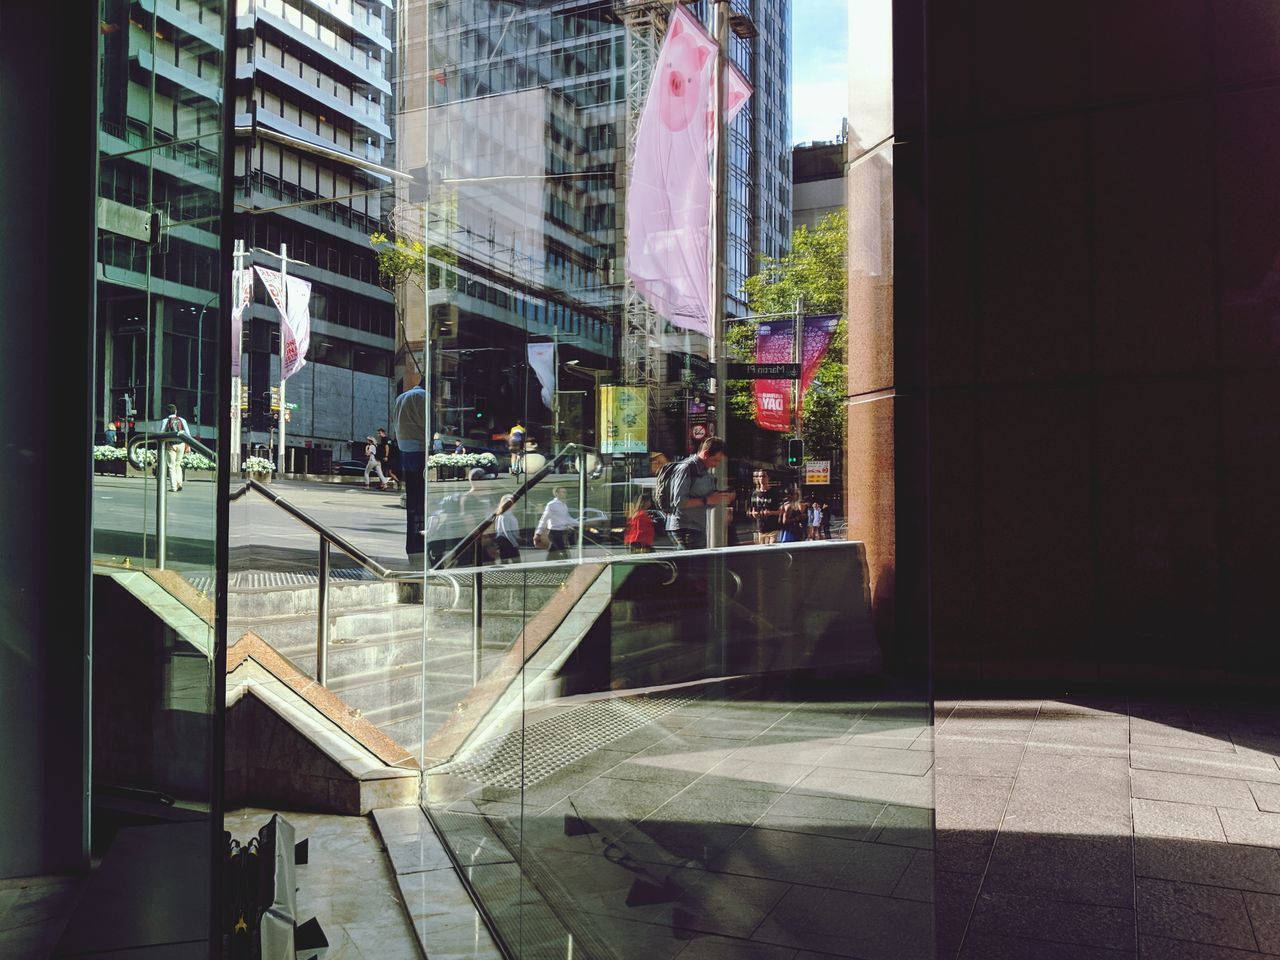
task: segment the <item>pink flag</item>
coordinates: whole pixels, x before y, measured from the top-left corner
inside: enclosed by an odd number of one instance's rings
[[[801,396],[807,394],[808,388],[833,338],[840,319],[839,315],[815,315],[805,317],[803,323],[801,384]]]
[[[638,130],[626,201],[627,274],[653,309],[676,326],[708,334],[710,291],[711,150],[713,135],[713,85],[716,43],[682,6],[674,7]],[[725,121],[729,123],[750,97],[751,85],[731,67],[725,89]]]

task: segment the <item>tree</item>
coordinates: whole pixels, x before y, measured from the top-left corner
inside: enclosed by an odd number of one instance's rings
[[[846,368],[847,319],[845,315],[847,280],[847,213],[841,209],[824,217],[815,228],[798,227],[793,234],[791,251],[780,258],[762,258],[760,270],[745,281],[744,288],[753,315],[791,314],[799,300],[802,314],[839,314],[841,318],[830,345],[802,401],[802,424],[806,450],[816,453],[838,451],[845,437],[847,377]],[[755,405],[751,380],[729,380],[726,385],[730,416],[737,428],[758,431],[754,425]],[[754,360],[757,323],[749,321],[734,323],[726,334],[731,356]]]

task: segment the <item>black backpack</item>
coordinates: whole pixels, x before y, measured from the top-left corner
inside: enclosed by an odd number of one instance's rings
[[[673,502],[675,477],[675,470],[682,461],[672,460],[662,465],[655,479],[653,498],[655,507],[666,515],[677,511],[679,505]]]

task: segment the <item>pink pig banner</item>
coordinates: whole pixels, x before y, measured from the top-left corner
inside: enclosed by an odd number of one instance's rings
[[[673,325],[705,334],[710,332],[710,233],[711,211],[714,72],[717,44],[682,6],[674,7],[639,125],[626,202],[627,273],[646,302]],[[725,89],[725,120],[730,123],[752,94],[750,83],[730,64]]]

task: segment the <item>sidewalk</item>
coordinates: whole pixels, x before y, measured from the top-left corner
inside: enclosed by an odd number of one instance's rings
[[[939,958],[1069,960],[1244,960],[1280,954],[1280,708],[1140,701],[939,701],[936,714],[936,876]]]

